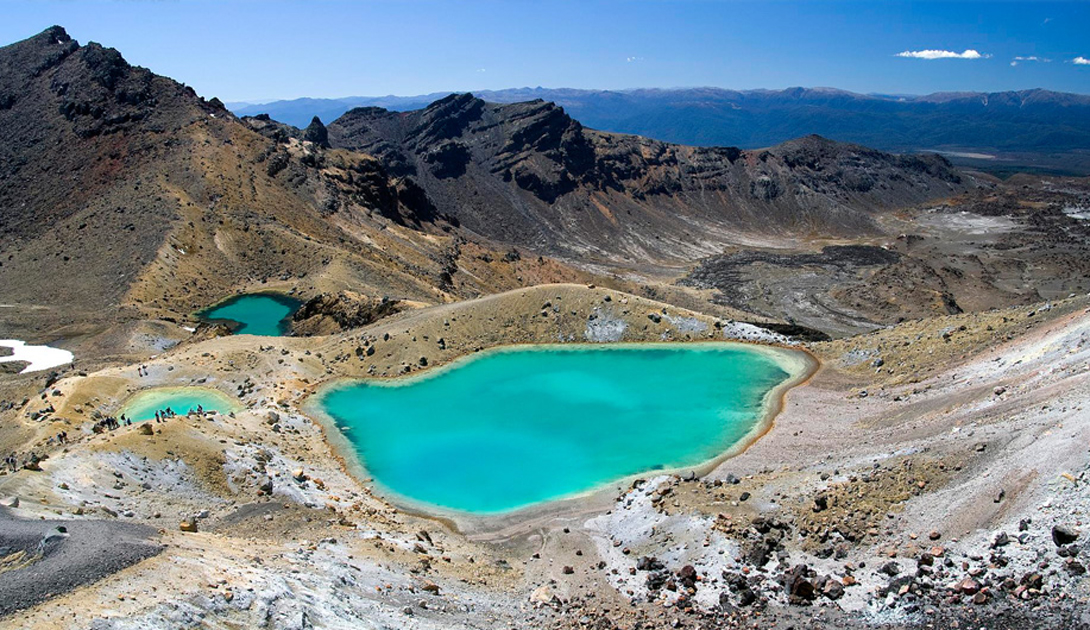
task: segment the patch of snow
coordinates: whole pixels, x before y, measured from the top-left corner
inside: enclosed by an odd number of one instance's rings
[[[1063,209],[1063,213],[1069,217],[1079,220],[1090,220],[1090,207],[1078,206],[1070,206]]]
[[[0,340],[0,347],[10,347],[14,353],[10,356],[0,357],[0,363],[7,362],[23,361],[29,364],[19,373],[27,373],[45,370],[63,365],[70,364],[75,356],[70,351],[43,345],[27,345],[24,341],[12,339]]]

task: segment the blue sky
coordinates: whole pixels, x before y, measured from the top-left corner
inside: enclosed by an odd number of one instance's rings
[[[1090,2],[880,1],[697,0],[544,2],[374,0],[367,2],[124,0],[0,1],[0,42],[5,44],[31,36],[56,22],[82,43],[93,40],[120,50],[128,60],[193,86],[202,95],[229,101],[254,101],[305,96],[398,95],[529,86],[599,88],[713,86],[737,89],[830,86],[859,92],[912,93],[959,90],[995,91],[1038,87],[1090,94]],[[968,51],[971,58],[926,58]]]

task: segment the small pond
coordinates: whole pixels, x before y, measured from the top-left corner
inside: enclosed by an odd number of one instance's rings
[[[179,416],[184,416],[191,410],[195,412],[199,405],[206,412],[215,411],[221,414],[227,414],[241,409],[241,404],[218,390],[205,387],[160,387],[144,390],[136,393],[123,403],[118,415],[124,414],[135,422],[154,419],[156,411],[163,411],[168,407]]]
[[[258,293],[234,296],[198,313],[199,317],[207,321],[225,321],[232,324],[234,334],[249,334],[263,336],[284,336],[290,329],[291,317],[302,303],[298,300],[281,294],[269,293]]]

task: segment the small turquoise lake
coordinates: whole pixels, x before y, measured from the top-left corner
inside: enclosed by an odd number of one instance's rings
[[[239,410],[241,406],[225,394],[215,389],[203,387],[160,387],[140,391],[125,401],[117,415],[124,414],[135,422],[154,419],[156,411],[162,411],[169,407],[180,416],[184,416],[191,410],[196,411],[199,405],[206,411],[215,411],[221,414],[225,414]]]
[[[465,513],[497,514],[587,492],[630,476],[658,470],[700,466],[749,443],[766,428],[784,390],[810,371],[810,358],[792,350],[729,343],[632,346],[535,346],[489,351],[416,376],[388,381],[367,379],[336,383],[320,391],[314,401],[320,414],[332,419],[380,488],[410,504]]]
[[[210,321],[228,321],[234,324],[233,334],[248,334],[264,336],[283,336],[289,331],[291,317],[302,303],[298,300],[281,294],[265,293],[236,295],[197,314],[201,318]]]

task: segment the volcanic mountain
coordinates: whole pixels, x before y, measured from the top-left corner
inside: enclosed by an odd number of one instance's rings
[[[873,211],[949,196],[966,188],[968,180],[938,156],[896,156],[810,136],[762,151],[688,147],[586,129],[550,102],[495,105],[466,94],[447,97],[420,111],[402,114],[375,109],[353,110],[325,129],[318,121],[305,132],[257,118],[239,121],[215,99],[206,100],[182,84],[127,63],[119,52],[93,43],[81,46],[58,26],[0,50],[0,280],[6,302],[45,308],[59,323],[114,317],[179,317],[235,291],[275,285],[310,293],[348,288],[428,302],[512,287],[531,280],[528,269],[457,273],[492,264],[490,255],[458,257],[462,244],[502,252],[514,245],[583,265],[601,261],[630,265],[658,261],[684,265],[738,241],[874,233]]]
[[[872,212],[950,196],[965,190],[970,182],[939,155],[894,155],[810,136],[762,150],[744,151],[732,147],[696,148],[587,129],[554,104],[540,101],[504,105],[488,103],[466,93],[439,100],[423,110],[401,113],[374,108],[353,109],[328,126],[330,145],[376,156],[394,176],[410,178],[426,191],[441,213],[454,217],[465,227],[487,238],[524,245],[539,251],[577,259],[621,257],[630,261],[687,260],[722,250],[723,244],[820,235],[836,237],[876,232]]]
[[[206,100],[182,84],[127,63],[117,51],[92,43],[80,47],[61,27],[53,27],[31,38],[0,49],[0,284],[9,332],[38,334],[70,324],[161,317],[184,320],[194,310],[237,291],[274,287],[315,293],[352,287],[356,291],[432,302],[445,300],[440,284],[459,239],[438,216],[420,214],[427,201],[399,190],[380,163],[367,155],[323,148],[320,143],[270,140],[233,116],[216,99]],[[512,279],[464,280],[470,294],[518,286]]]

